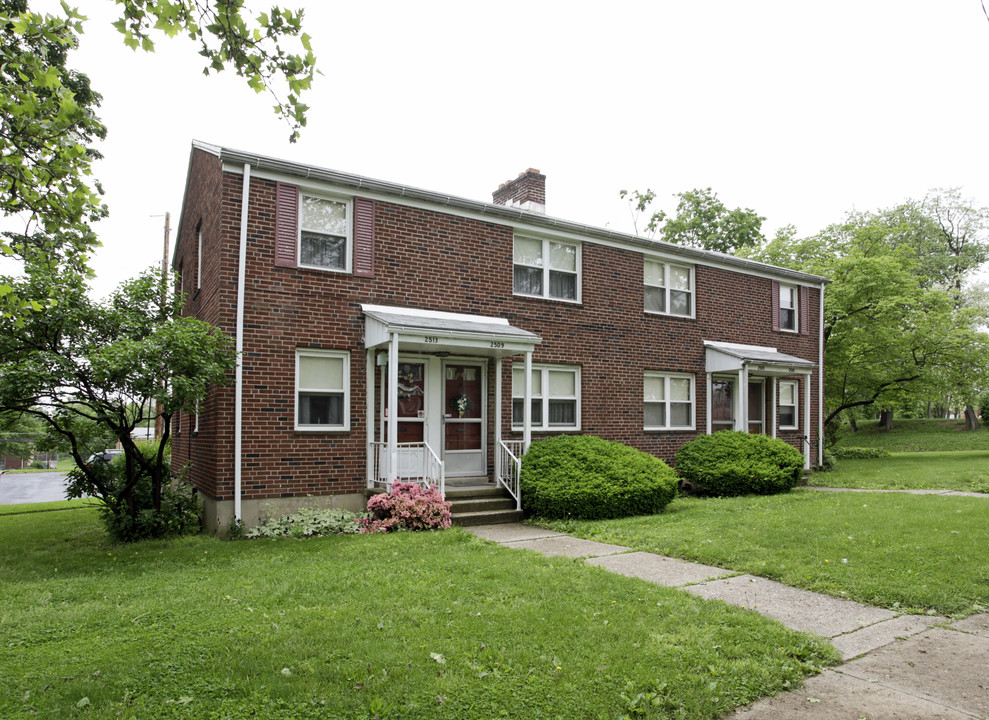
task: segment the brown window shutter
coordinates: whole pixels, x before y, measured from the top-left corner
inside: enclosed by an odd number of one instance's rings
[[[810,335],[810,318],[809,295],[809,288],[806,286],[799,286],[799,332],[803,335]]]
[[[276,226],[275,249],[275,266],[288,267],[297,267],[298,214],[299,194],[298,186],[285,183],[276,183]]]
[[[374,277],[374,220],[375,210],[374,201],[366,198],[354,197],[354,252],[353,275],[363,277]]]
[[[780,285],[778,281],[772,279],[771,284],[771,301],[772,307],[771,311],[772,323],[772,327],[773,331],[780,331]]]

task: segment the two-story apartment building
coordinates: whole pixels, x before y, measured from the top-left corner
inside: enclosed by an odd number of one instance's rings
[[[545,214],[545,176],[531,169],[496,190],[491,204],[195,142],[193,146],[174,259],[188,311],[235,337],[242,358],[232,385],[213,389],[197,413],[173,421],[173,465],[191,464],[190,477],[205,499],[208,526],[220,528],[236,516],[253,525],[260,517],[315,504],[363,508],[366,490],[400,478],[447,482],[457,478],[512,485],[517,463],[531,439],[559,433],[595,434],[671,460],[679,446],[700,434],[730,428],[778,436],[804,452],[807,466],[820,461],[823,278],[734,257],[551,218]]]

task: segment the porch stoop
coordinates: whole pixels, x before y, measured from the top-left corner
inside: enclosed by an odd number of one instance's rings
[[[460,479],[446,483],[446,499],[452,503],[451,512],[453,525],[466,526],[520,522],[524,513],[515,509],[515,502],[505,489],[494,483],[488,482],[486,478],[480,478],[469,484]]]

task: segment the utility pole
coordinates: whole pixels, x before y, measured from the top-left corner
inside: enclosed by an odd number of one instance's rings
[[[162,277],[161,292],[161,306],[163,310],[167,306],[168,296],[168,271],[169,249],[170,221],[170,213],[166,211],[164,225],[164,245],[161,268]],[[155,429],[155,438],[160,440],[164,431],[162,415],[163,407],[160,402],[156,404]]]

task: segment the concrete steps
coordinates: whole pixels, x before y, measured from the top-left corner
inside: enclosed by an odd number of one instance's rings
[[[460,526],[471,526],[520,522],[523,512],[515,510],[515,502],[505,490],[493,483],[488,482],[486,478],[480,478],[469,484],[459,479],[446,485],[446,499],[452,503],[451,511],[453,524]]]

